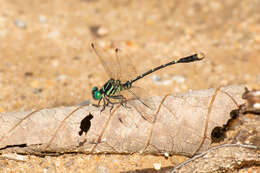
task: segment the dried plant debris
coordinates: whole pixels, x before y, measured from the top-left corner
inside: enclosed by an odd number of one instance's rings
[[[260,122],[259,111],[258,106],[256,106],[259,101],[259,91],[255,90],[250,91],[246,88],[242,98],[247,100],[247,103],[240,105],[238,109],[235,109],[230,112],[230,118],[227,123],[222,126],[218,126],[213,129],[211,135],[212,143],[224,142],[227,144],[223,144],[216,146],[214,146],[207,151],[201,153],[182,163],[174,168],[171,172],[188,172],[192,171],[213,172],[235,172],[242,169],[254,167],[254,169],[260,171]]]
[[[248,144],[256,145],[256,146],[260,145],[260,124],[259,111],[258,104],[260,104],[260,91],[256,90],[249,91],[246,87],[245,91],[241,97],[247,101],[245,104],[240,105],[238,109],[235,109],[230,112],[230,118],[227,122],[227,123],[222,126],[218,126],[213,129],[211,135],[212,144],[213,143],[217,143],[225,141],[223,140],[225,139],[234,142],[238,142]],[[229,134],[229,136],[226,135]]]
[[[174,94],[163,97],[157,97],[151,98],[157,107],[154,113],[155,121],[151,123],[143,119],[139,114],[135,107],[131,107],[132,103],[130,103],[125,107],[118,105],[114,108],[112,112],[108,109],[100,113],[101,108],[93,106],[63,107],[51,109],[45,109],[28,112],[7,113],[1,115],[0,121],[1,125],[0,130],[0,142],[1,152],[7,151],[17,152],[27,154],[45,155],[54,153],[59,154],[75,152],[86,153],[116,153],[120,154],[133,153],[146,153],[162,155],[166,152],[170,154],[179,154],[189,156],[205,151],[210,147],[211,143],[210,135],[213,129],[217,126],[221,126],[227,122],[230,118],[229,112],[243,103],[241,96],[243,92],[243,87],[239,86],[231,86],[221,88],[189,92],[182,94]],[[87,121],[87,125],[91,118],[91,127],[87,130],[87,135],[79,136],[79,131],[82,121],[90,111],[91,115]],[[20,144],[25,144],[26,147],[19,147]]]
[[[212,148],[193,157],[178,165],[169,172],[172,173],[179,172],[177,173],[188,172],[203,172],[207,173],[218,172],[237,172],[245,168],[256,167],[254,168],[260,170],[259,146],[239,144],[223,144],[223,145],[212,147]]]
[[[218,143],[222,141],[224,141],[225,137],[226,139],[226,133],[225,135],[226,129],[223,127],[218,126],[214,128],[211,133],[211,137],[212,143]]]
[[[230,118],[227,122],[227,123],[220,127],[220,126],[215,127],[212,131],[211,133],[211,137],[212,143],[218,143],[224,141],[225,138],[227,137],[226,132],[229,130],[233,130],[237,127],[238,127],[242,124],[240,120],[239,119],[239,109],[235,109],[230,112]]]
[[[257,114],[260,114],[260,90],[255,90],[255,89],[251,91],[248,90],[248,88],[245,88],[245,91],[242,97],[242,98],[246,100],[247,102],[243,107],[244,112],[249,112]]]
[[[181,163],[174,167],[169,166],[167,167],[163,167],[159,170],[151,169],[152,168],[144,169],[140,169],[123,172],[121,173],[154,173],[174,173],[199,172],[210,173],[217,172],[215,173],[232,172],[250,172],[250,170],[255,170],[255,172],[260,171],[260,163],[259,150],[256,146],[239,144],[223,144],[223,145],[212,147],[212,148],[193,157]]]

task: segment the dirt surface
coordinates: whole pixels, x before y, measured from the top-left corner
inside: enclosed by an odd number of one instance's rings
[[[203,61],[166,68],[137,82],[137,84],[153,95],[164,95],[169,93],[211,88],[223,85],[244,84],[252,88],[259,88],[260,78],[260,0],[201,1],[192,0],[188,1],[169,0],[161,1],[154,0],[138,1],[117,0],[113,1],[103,0],[79,0],[69,1],[55,0],[21,1],[17,0],[7,1],[0,0],[1,7],[0,16],[0,112],[20,111],[51,107],[76,105],[86,100],[95,103],[91,96],[91,90],[94,85],[101,86],[109,79],[102,66],[90,47],[90,42],[118,47],[129,54],[134,65],[140,74],[151,68],[177,58],[199,52],[203,52],[207,55]],[[161,167],[174,165],[184,159],[172,156],[168,159],[156,156],[135,155],[64,155],[60,157],[51,157],[39,158],[31,155],[26,162],[21,162],[6,160],[1,161],[0,169],[9,172],[33,172],[37,171],[42,172],[114,172],[127,171],[144,168],[153,168],[155,163],[161,163]],[[155,78],[161,77],[159,81]]]

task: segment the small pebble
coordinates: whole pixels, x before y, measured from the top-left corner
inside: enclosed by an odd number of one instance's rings
[[[63,75],[59,75],[56,79],[58,81],[62,81],[63,82],[67,79],[67,75],[61,74]]]
[[[52,31],[54,32],[50,32],[48,35],[48,38],[54,39],[52,38],[58,38],[60,36],[60,32],[56,31]]]
[[[178,75],[174,76],[173,75],[172,80],[173,80],[178,83],[184,83],[185,81],[185,77]]]
[[[157,170],[157,171],[161,169],[161,163],[154,163],[153,165],[155,170]]]
[[[73,165],[74,164],[74,160],[71,160],[67,162],[63,165],[66,167],[69,167]]]
[[[109,32],[107,28],[102,26],[92,26],[91,25],[90,30],[92,33],[94,35],[98,37],[103,37],[109,33],[107,32]]]
[[[74,55],[73,60],[80,60],[81,57],[79,56],[75,56]]]
[[[156,84],[161,85],[168,85],[173,82],[171,81],[173,80],[166,80],[162,81],[155,81]]]
[[[26,24],[22,21],[18,19],[16,19],[15,22],[16,26],[23,29],[26,28]]]
[[[97,167],[97,172],[100,173],[109,173],[108,169],[105,167],[100,165],[98,166]]]
[[[58,60],[54,60],[52,61],[51,62],[52,66],[55,67],[59,66],[59,61]]]
[[[254,91],[254,96],[257,96],[255,97],[260,96],[260,91]]]
[[[108,29],[104,27],[100,27],[99,29],[98,27],[97,34],[100,36],[104,36],[108,34]]]
[[[47,20],[46,16],[41,15],[40,17],[39,15],[39,19],[41,23],[46,23],[47,21]]]
[[[35,88],[33,92],[35,94],[41,93],[43,90],[44,89],[39,88]]]
[[[50,167],[45,167],[47,168],[44,168],[43,172],[45,173],[49,173],[50,171]]]
[[[260,103],[256,103],[252,106],[256,109],[260,109]]]
[[[161,77],[158,75],[154,74],[153,76],[152,74],[152,80],[156,81],[157,82],[161,80]]]
[[[165,158],[168,158],[169,157],[169,153],[167,152],[165,152],[164,155]]]
[[[25,72],[25,76],[28,77],[29,77],[33,76],[33,72]]]

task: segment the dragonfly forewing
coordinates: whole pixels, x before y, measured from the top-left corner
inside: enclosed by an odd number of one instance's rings
[[[100,45],[92,43],[91,46],[94,53],[98,58],[102,65],[105,70],[106,74],[110,77],[108,78],[118,79],[119,77],[119,72],[121,68],[117,62],[116,61],[116,50],[111,48],[112,47],[107,46],[105,47],[101,47]]]

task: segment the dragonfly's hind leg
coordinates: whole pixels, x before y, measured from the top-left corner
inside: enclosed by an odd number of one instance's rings
[[[120,103],[123,107],[127,108],[131,108],[127,106],[127,99],[122,95],[115,95],[110,97],[114,99],[121,100],[118,102],[114,102],[116,103]]]

